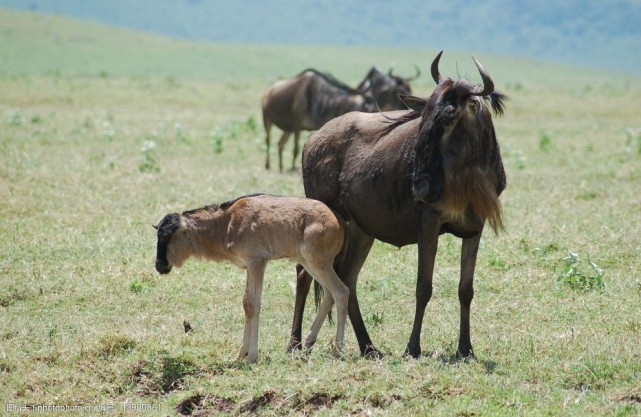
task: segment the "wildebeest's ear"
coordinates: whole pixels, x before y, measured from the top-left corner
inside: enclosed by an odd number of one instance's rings
[[[156,230],[158,230],[159,229],[158,225],[152,225],[152,227]]]
[[[413,110],[420,111],[422,111],[425,106],[428,100],[417,97],[399,94],[399,97],[407,107]]]

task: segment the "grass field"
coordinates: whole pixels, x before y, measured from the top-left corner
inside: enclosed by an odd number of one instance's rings
[[[332,326],[326,326],[309,357],[293,357],[286,352],[294,300],[294,270],[286,261],[268,266],[262,314],[259,362],[249,367],[234,361],[243,330],[243,272],[229,265],[192,262],[162,278],[154,271],[155,223],[167,212],[183,210],[253,192],[303,195],[300,173],[265,172],[260,97],[270,82],[314,65],[355,85],[372,65],[397,64],[398,71],[411,74],[418,64],[425,74],[413,85],[417,95],[428,96],[432,86],[427,67],[436,51],[386,49],[193,44],[63,19],[0,10],[0,311],[0,414],[10,414],[9,403],[109,408],[111,415],[261,414],[502,416],[507,415],[641,415],[641,132],[641,78],[505,57],[478,56],[509,100],[505,115],[495,121],[509,181],[502,199],[508,224],[503,234],[485,233],[478,260],[472,316],[472,338],[478,359],[467,362],[452,361],[458,334],[458,239],[442,236],[435,271],[434,294],[426,312],[422,344],[425,356],[417,361],[401,357],[410,333],[414,310],[416,249],[376,243],[359,279],[359,299],[370,335],[386,356],[381,362],[361,359],[351,327],[346,331],[346,356],[338,361],[331,357]],[[477,76],[468,52],[446,51],[441,72]],[[309,307],[304,328],[309,329],[314,311]],[[186,335],[182,321],[188,321],[194,330]]]

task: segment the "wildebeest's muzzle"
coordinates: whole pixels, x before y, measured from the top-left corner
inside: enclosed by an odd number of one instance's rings
[[[167,256],[167,247],[169,243],[171,236],[165,237],[158,237],[157,248],[157,255],[155,265],[156,270],[161,274],[166,274],[170,272],[172,268],[168,261]]]
[[[163,260],[157,259],[155,265],[157,271],[161,274],[167,274],[171,271],[172,267],[168,263],[166,260]]]

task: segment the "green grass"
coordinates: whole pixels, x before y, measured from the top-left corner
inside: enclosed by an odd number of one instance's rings
[[[114,405],[116,415],[138,415],[132,407],[138,403],[152,409],[142,415],[188,414],[201,409],[230,413],[356,415],[639,415],[641,411],[641,259],[640,193],[641,159],[633,134],[640,128],[639,78],[498,57],[479,57],[510,99],[505,116],[495,121],[509,181],[503,200],[507,221],[506,233],[484,235],[478,261],[471,333],[478,359],[467,363],[451,361],[458,334],[457,283],[460,241],[442,236],[435,272],[434,293],[425,317],[422,346],[426,355],[417,361],[402,358],[414,315],[416,248],[375,244],[358,285],[362,311],[374,342],[388,355],[380,362],[360,358],[352,330],[347,330],[345,359],[331,358],[331,327],[324,328],[311,355],[297,358],[285,353],[294,301],[294,270],[290,264],[276,261],[268,267],[261,322],[259,363],[248,366],[233,361],[242,338],[244,273],[231,265],[192,262],[164,277],[154,272],[155,232],[151,227],[167,212],[197,207],[252,192],[303,195],[300,171],[283,175],[263,170],[264,150],[259,104],[263,88],[272,80],[318,64],[355,84],[372,63],[420,64],[425,75],[434,51],[198,45],[70,21],[2,11],[0,92],[0,404]],[[577,289],[560,281],[570,251],[579,255],[576,271],[590,277],[589,259],[602,270],[603,289]],[[414,86],[418,95],[427,95],[433,86],[427,74]],[[41,43],[43,58],[26,52]],[[451,53],[469,66],[468,54]],[[311,326],[312,308],[306,314],[305,330]],[[455,74],[453,56],[447,71]],[[183,321],[194,329],[186,334]]]

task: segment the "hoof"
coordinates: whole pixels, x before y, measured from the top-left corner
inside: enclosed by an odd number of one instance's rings
[[[342,358],[343,354],[343,345],[342,343],[338,344],[335,342],[333,342],[331,348],[332,352],[332,356],[337,359],[338,359]]]
[[[421,350],[420,346],[418,347],[413,347],[409,345],[408,345],[405,350],[404,357],[410,358],[417,359],[421,356]]]
[[[336,347],[333,347],[332,350],[332,356],[337,359],[343,358],[342,357],[343,355],[341,350]]]
[[[302,344],[300,340],[295,339],[291,339],[287,347],[287,352],[290,353],[295,352],[293,351],[298,351],[302,350]]]
[[[375,347],[370,345],[366,349],[362,354],[366,359],[375,360],[381,360],[384,358],[384,354],[376,348]]]
[[[471,347],[467,349],[463,349],[459,348],[456,353],[456,359],[465,361],[477,359],[472,348]]]

